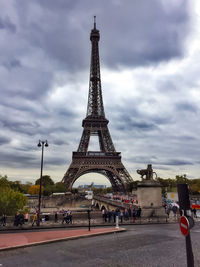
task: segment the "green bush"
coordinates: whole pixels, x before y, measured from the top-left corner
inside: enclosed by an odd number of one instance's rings
[[[15,191],[9,187],[5,186],[0,188],[0,215],[4,214],[9,215],[13,215],[19,210],[24,208],[24,207],[27,203],[27,198],[21,193],[17,191]]]

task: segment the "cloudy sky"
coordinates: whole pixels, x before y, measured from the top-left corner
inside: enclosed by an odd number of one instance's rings
[[[122,153],[122,162],[135,180],[139,178],[136,169],[145,167],[150,162],[159,176],[165,178],[186,174],[190,178],[199,178],[200,150],[200,28],[200,5],[198,0],[109,0],[29,0],[14,0],[6,1],[0,0],[0,152],[0,175],[8,175],[9,180],[33,181],[39,177],[41,150],[37,146],[38,140],[48,140],[49,147],[45,148],[44,161],[44,174],[49,174],[55,182],[61,180],[71,161],[73,151],[77,150],[82,132],[82,120],[86,115],[88,92],[91,44],[89,38],[90,32],[93,26],[93,16],[97,15],[97,27],[100,31],[100,53],[102,88],[106,117],[110,121],[109,128],[116,150]],[[95,183],[105,183],[105,179],[98,178]],[[90,179],[82,177],[86,183]]]

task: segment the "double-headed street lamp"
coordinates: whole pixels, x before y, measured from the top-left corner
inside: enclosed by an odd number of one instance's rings
[[[41,200],[41,191],[42,181],[43,165],[43,158],[44,150],[44,146],[47,147],[48,147],[48,143],[47,140],[43,141],[39,140],[38,147],[42,147],[41,165],[40,181],[39,194],[38,212],[38,218],[37,225],[40,226],[40,216]]]

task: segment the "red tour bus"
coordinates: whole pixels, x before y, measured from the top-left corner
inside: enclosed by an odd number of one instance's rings
[[[192,206],[192,209],[200,210],[200,205],[198,204],[192,204],[191,208]]]

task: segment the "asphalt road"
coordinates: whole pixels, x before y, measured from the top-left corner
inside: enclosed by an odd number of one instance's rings
[[[178,224],[156,224],[154,225],[142,225],[126,226],[127,230],[126,232],[95,237],[67,241],[13,250],[2,252],[0,252],[0,266],[5,267],[18,266],[22,267],[41,266],[55,267],[53,266],[82,267],[96,267],[100,266],[111,267],[125,267],[129,266],[146,267],[182,267],[187,266],[186,261],[186,257],[185,238],[181,235]],[[191,235],[193,250],[195,261],[195,266],[200,267],[200,223],[199,221],[191,231]]]

